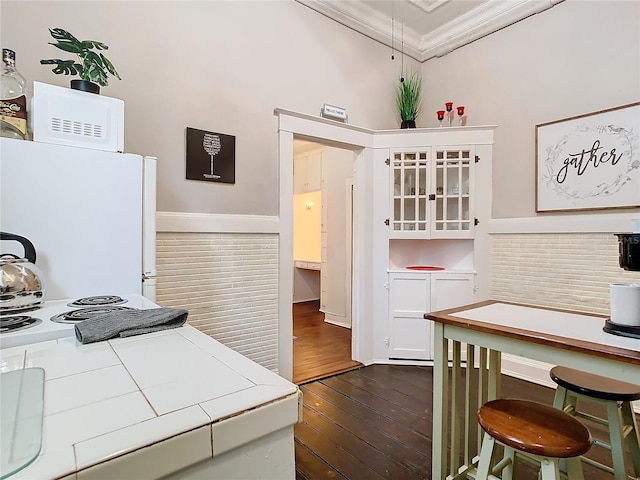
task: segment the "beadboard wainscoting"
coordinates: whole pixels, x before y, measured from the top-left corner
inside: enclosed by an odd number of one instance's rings
[[[614,283],[640,283],[640,272],[631,272],[621,269],[618,264],[618,239],[611,233],[537,234],[499,234],[492,237],[492,256],[491,295],[492,299],[601,314],[609,314],[609,284]]]
[[[609,296],[610,283],[640,283],[640,272],[624,271],[618,264],[618,242],[614,232],[631,232],[631,219],[640,217],[640,213],[615,213],[617,214],[570,215],[513,219],[492,220],[489,228],[492,244],[490,299],[608,315],[610,307]],[[503,359],[503,371],[515,377],[553,387],[548,372],[552,365],[504,354]]]
[[[277,218],[236,215],[196,215],[159,212],[157,216],[157,302],[164,306],[186,308],[189,312],[188,323],[201,331],[263,366],[277,373],[278,369],[278,249]]]

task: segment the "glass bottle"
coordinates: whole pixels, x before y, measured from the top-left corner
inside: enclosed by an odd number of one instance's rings
[[[27,139],[27,110],[26,87],[26,79],[15,69],[15,51],[8,49],[2,49],[2,71],[0,75],[0,136],[17,139]]]

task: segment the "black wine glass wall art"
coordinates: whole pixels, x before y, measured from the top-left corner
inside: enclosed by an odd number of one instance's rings
[[[235,136],[220,133],[205,131],[188,127],[186,127],[186,179],[193,180],[235,184]]]

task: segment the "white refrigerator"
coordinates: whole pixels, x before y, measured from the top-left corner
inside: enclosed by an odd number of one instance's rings
[[[97,295],[141,294],[155,302],[155,260],[156,158],[36,142],[1,138],[0,143],[0,230],[27,237],[34,245],[37,255],[36,264],[43,272],[46,284],[45,301]],[[25,254],[18,242],[1,241],[0,253]]]

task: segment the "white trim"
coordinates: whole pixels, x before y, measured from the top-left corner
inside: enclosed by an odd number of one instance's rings
[[[293,133],[279,129],[278,133],[279,183],[279,215],[281,220],[279,224],[278,263],[278,368],[279,374],[291,382],[293,375],[293,318],[292,314],[293,286],[293,271],[294,266],[293,253],[293,151],[294,137]]]
[[[600,214],[576,215],[557,215],[547,216],[540,215],[533,217],[498,219],[490,220],[488,228],[490,234],[517,234],[540,233],[609,233],[614,232],[623,233],[632,231],[632,225],[631,220],[640,218],[640,210],[633,213],[623,212]]]
[[[156,212],[156,224],[157,232],[182,232],[205,233],[279,233],[279,220],[277,216],[242,215],[222,214],[211,214],[176,212]]]
[[[539,13],[552,7],[564,0],[511,0],[506,2],[500,1],[489,1],[446,24],[439,27],[422,37],[419,47],[422,62],[434,57],[441,57],[456,49],[513,24],[530,16]]]
[[[565,0],[511,0],[507,1],[489,1],[423,35],[394,18],[394,24],[396,31],[403,29],[403,53],[420,62],[445,55],[456,49],[517,22],[532,15],[539,13],[552,7]],[[377,10],[370,7],[364,2],[349,2],[329,0],[295,0],[300,3],[347,27],[387,46],[397,46],[398,40],[392,38],[391,18]]]

